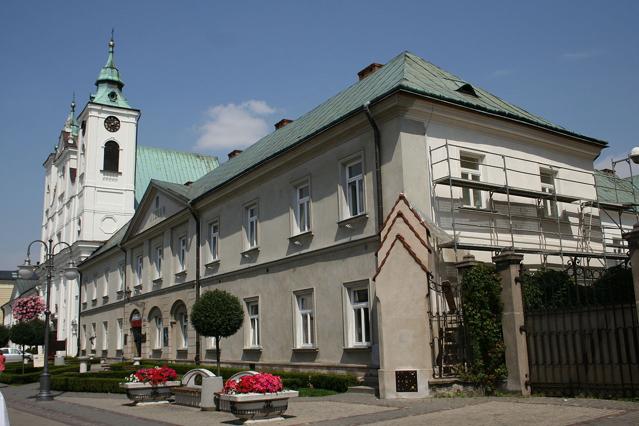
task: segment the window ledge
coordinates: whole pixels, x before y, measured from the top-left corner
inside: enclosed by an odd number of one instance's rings
[[[142,288],[142,284],[136,284],[138,285],[134,285],[133,288],[137,290],[141,290]]]
[[[126,292],[123,290],[119,290],[115,293],[119,296],[120,296],[124,294]]]
[[[93,306],[96,306],[97,304],[97,299],[93,299],[91,302],[92,307]]]
[[[338,221],[337,223],[339,227],[350,228],[354,227],[356,225],[360,224],[368,220],[368,214],[364,213],[358,215],[349,217]]]
[[[220,261],[219,257],[218,259],[215,259],[205,264],[205,268],[211,269],[216,266],[219,265]]]
[[[185,270],[181,270],[183,271],[176,272],[175,275],[176,278],[181,278],[186,277],[187,273],[187,271]]]
[[[372,345],[368,345],[354,346],[344,347],[343,350],[346,351],[369,351],[372,349]]]
[[[151,282],[155,285],[157,285],[162,284],[163,280],[162,277],[160,277],[155,279]]]
[[[178,347],[177,352],[188,352],[188,347],[183,347],[185,348],[179,348]]]
[[[104,174],[115,175],[122,175],[122,172],[118,171],[100,170],[100,172]]]
[[[109,296],[107,295],[103,296],[102,299],[103,303],[104,303],[108,302],[109,298]]]
[[[319,348],[317,347],[299,347],[295,348],[292,348],[292,352],[309,353],[314,353],[319,352]]]
[[[263,348],[260,346],[256,346],[252,347],[245,347],[244,346],[243,351],[254,352],[262,352]]]
[[[457,209],[459,210],[470,211],[478,212],[491,213],[498,213],[498,211],[497,210],[481,207],[465,206],[461,206]]]
[[[243,257],[248,258],[257,255],[259,252],[260,251],[259,246],[257,246],[244,250],[241,254]]]
[[[293,235],[288,238],[290,242],[297,245],[301,244],[301,240],[310,239],[314,236],[313,232],[311,230]]]

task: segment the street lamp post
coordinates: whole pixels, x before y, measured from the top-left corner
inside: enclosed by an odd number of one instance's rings
[[[49,239],[48,243],[41,240],[35,240],[30,243],[27,250],[27,256],[24,265],[19,266],[18,272],[21,278],[28,279],[34,277],[36,266],[31,265],[30,256],[30,251],[33,244],[38,243],[42,245],[45,251],[45,260],[43,265],[46,271],[46,299],[45,322],[44,349],[45,357],[43,371],[40,378],[40,388],[38,393],[36,399],[40,401],[49,401],[53,399],[50,385],[51,383],[48,365],[50,322],[50,296],[52,276],[55,268],[54,261],[55,254],[54,251],[58,246],[65,246],[69,248],[69,253],[71,256],[71,246],[67,243],[61,241],[53,245],[53,240]],[[63,273],[66,280],[73,280],[77,278],[78,272],[72,260],[70,260]]]

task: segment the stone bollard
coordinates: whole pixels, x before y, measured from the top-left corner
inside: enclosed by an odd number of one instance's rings
[[[79,357],[80,365],[79,373],[85,373],[88,371],[89,357],[83,356],[84,357]]]
[[[141,358],[139,357],[133,357],[133,365],[135,366],[139,366],[140,364]]]
[[[64,356],[60,355],[56,355],[54,359],[54,366],[63,366],[65,365],[65,361]]]
[[[217,392],[221,392],[223,388],[223,378],[218,376],[213,377],[203,377],[202,380],[201,397],[200,406],[201,410],[206,411],[211,411],[215,410],[214,395]]]

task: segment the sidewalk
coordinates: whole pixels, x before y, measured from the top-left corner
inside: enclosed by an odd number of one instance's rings
[[[639,404],[630,402],[584,399],[534,398],[437,398],[418,400],[379,400],[370,395],[356,394],[341,394],[329,397],[313,398],[299,398],[291,401],[286,420],[268,424],[279,425],[318,424],[325,425],[422,425],[426,424],[447,425],[471,424],[475,425],[551,425],[596,424],[612,425],[639,424]],[[193,408],[164,404],[135,407],[129,405],[125,395],[115,394],[59,393],[53,402],[37,402],[32,398],[37,392],[37,383],[23,386],[2,387],[1,391],[7,400],[12,426],[110,425],[183,425],[194,426],[220,424],[225,425],[239,424],[231,413],[205,412]]]

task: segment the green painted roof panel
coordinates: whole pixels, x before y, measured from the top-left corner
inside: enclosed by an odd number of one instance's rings
[[[136,171],[135,192],[136,206],[141,200],[148,185],[152,179],[177,184],[182,187],[184,183],[191,181],[195,181],[216,168],[219,164],[217,157],[205,155],[151,147],[138,146],[136,160]]]

